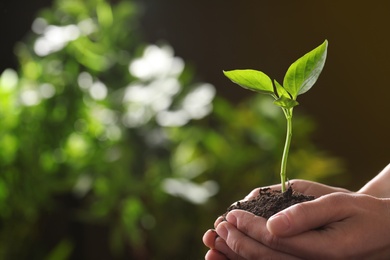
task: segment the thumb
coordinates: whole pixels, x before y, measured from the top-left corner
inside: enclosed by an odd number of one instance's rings
[[[344,193],[339,192],[326,195],[312,201],[296,204],[274,215],[268,219],[266,226],[269,232],[275,236],[284,237],[296,235],[304,232],[322,227],[328,224],[348,217],[348,206],[352,203],[346,203],[346,200],[350,199],[351,195]]]

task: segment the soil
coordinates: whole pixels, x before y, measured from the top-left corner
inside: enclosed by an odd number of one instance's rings
[[[230,211],[235,209],[239,209],[248,211],[258,216],[263,217],[267,219],[278,212],[295,204],[315,199],[315,196],[305,195],[294,190],[290,184],[288,188],[283,194],[280,190],[273,190],[269,188],[264,188],[259,190],[259,193],[254,199],[246,201],[240,201],[230,206],[227,210],[226,214]]]

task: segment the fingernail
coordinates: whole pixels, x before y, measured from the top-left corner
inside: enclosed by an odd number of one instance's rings
[[[217,232],[213,229],[209,230],[215,235],[215,239],[216,238],[219,236]]]
[[[216,230],[216,231],[218,235],[219,236],[223,239],[226,240],[228,233],[228,231],[224,224],[219,224]]]
[[[223,216],[219,216],[221,217],[218,217],[214,224],[215,229],[221,222],[225,221],[225,217]]]
[[[286,215],[284,214],[277,214],[273,216],[269,218],[269,219],[267,222],[267,227],[268,231],[275,235],[280,234],[284,232],[290,227],[290,223]]]

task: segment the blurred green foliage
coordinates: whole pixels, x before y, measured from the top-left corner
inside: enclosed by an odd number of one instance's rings
[[[15,47],[20,66],[17,71],[6,69],[0,76],[0,259],[202,259],[206,250],[201,242],[202,233],[211,226],[216,216],[222,213],[230,203],[241,198],[253,188],[278,182],[278,171],[284,138],[285,124],[283,116],[267,98],[255,96],[239,105],[234,105],[219,96],[215,97],[215,89],[209,83],[194,83],[193,71],[179,58],[174,56],[172,48],[167,45],[148,45],[143,42],[138,23],[140,7],[134,1],[76,0],[56,0],[53,7],[40,12],[24,42]],[[313,129],[312,119],[297,114],[288,177],[318,180],[342,173],[342,162],[315,147],[308,138]]]

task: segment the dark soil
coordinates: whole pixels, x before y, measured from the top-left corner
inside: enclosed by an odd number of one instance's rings
[[[226,214],[230,211],[235,209],[239,209],[248,211],[258,216],[263,217],[267,219],[278,212],[291,206],[295,204],[315,199],[314,196],[305,195],[293,190],[291,184],[283,194],[280,190],[273,190],[269,188],[264,188],[259,190],[259,193],[254,199],[246,201],[240,201],[230,206],[227,210]]]

